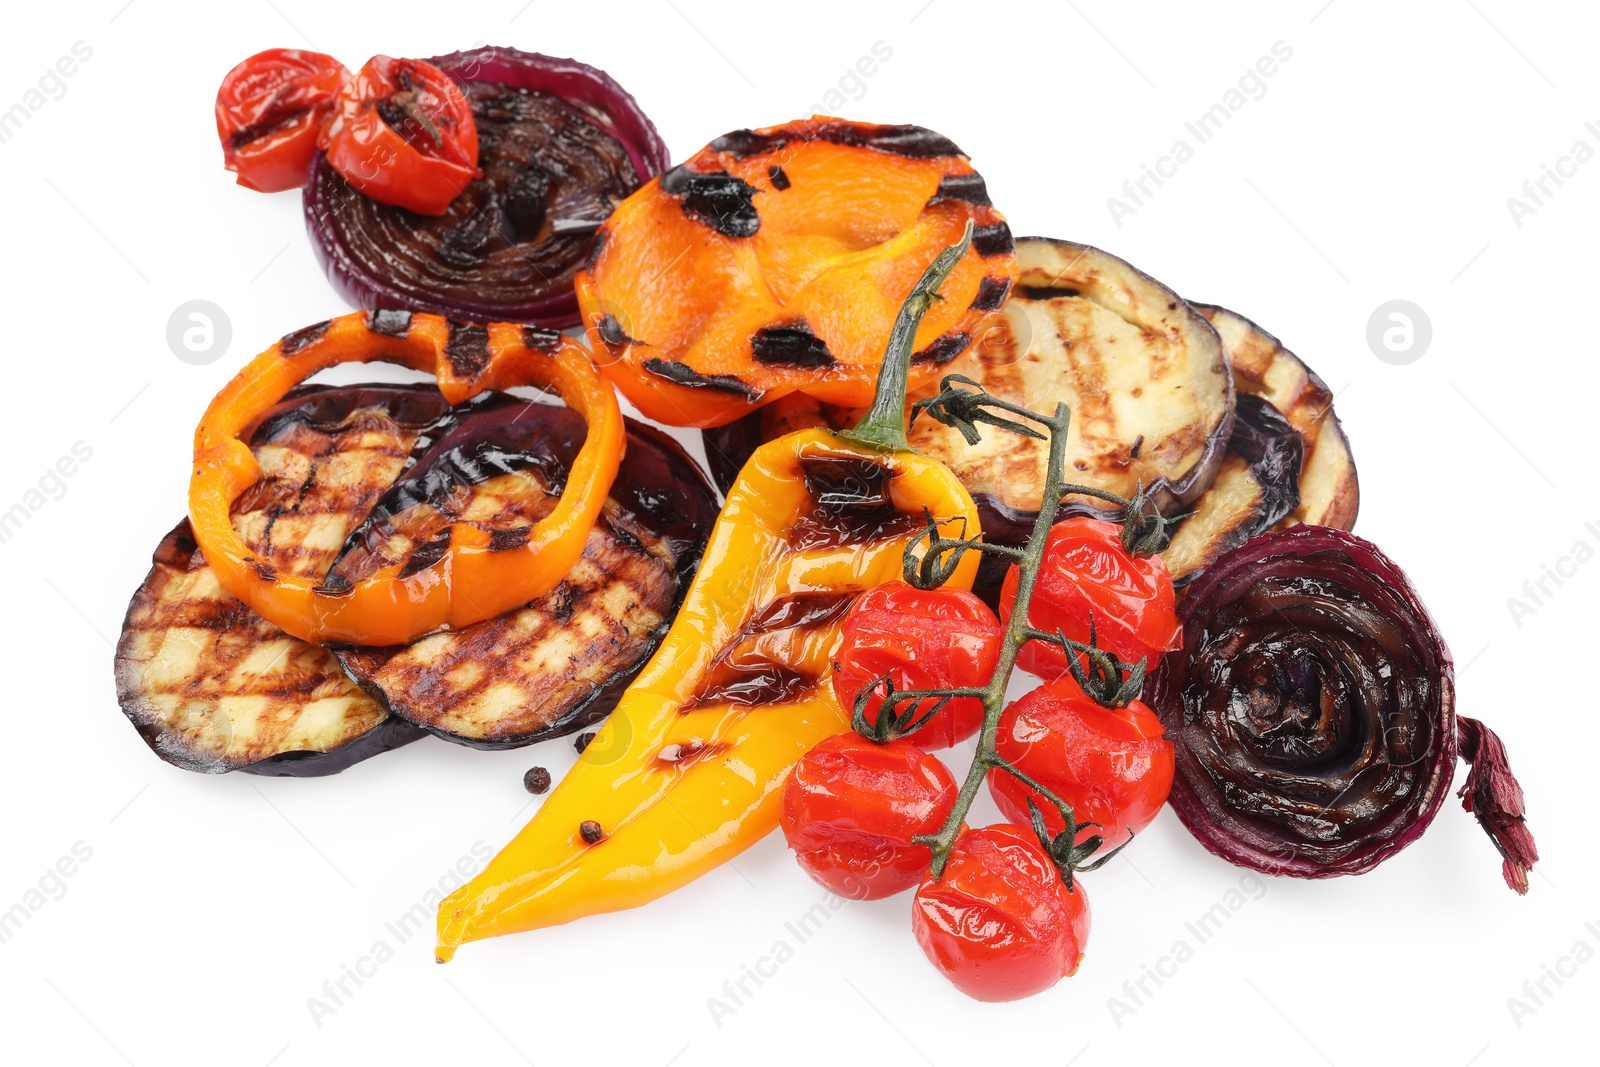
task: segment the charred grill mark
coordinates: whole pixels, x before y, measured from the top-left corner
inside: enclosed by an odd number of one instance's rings
[[[965,155],[952,141],[928,129],[912,125],[894,125],[862,127],[852,123],[835,121],[820,123],[799,133],[789,130],[766,134],[747,129],[733,131],[713,141],[709,147],[716,152],[727,152],[740,159],[782,148],[794,141],[818,140],[850,147],[867,148],[908,158],[919,159]]]
[[[952,331],[937,338],[927,346],[913,355],[913,362],[919,364],[943,365],[952,361],[962,354],[969,346],[972,340],[969,333]]]
[[[688,710],[694,710],[714,704],[728,704],[745,707],[792,702],[816,686],[816,680],[786,665],[770,660],[755,664],[734,664],[725,662],[713,667]]]
[[[652,358],[643,361],[641,365],[647,371],[675,384],[691,388],[704,388],[737,395],[753,402],[760,399],[763,393],[736,376],[729,374],[704,375],[681,362]]]
[[[825,341],[814,335],[804,320],[785,326],[767,327],[757,331],[751,340],[752,357],[757,363],[804,368],[819,368],[833,365],[836,361]]]
[[[980,283],[978,291],[968,308],[975,310],[996,310],[1003,305],[1011,289],[1012,283],[1010,279],[997,279],[985,276]]]
[[[626,333],[615,316],[608,312],[603,314],[596,324],[596,329],[602,341],[611,348],[618,348],[624,345],[644,345],[644,343],[633,338]]]
[[[756,611],[718,652],[693,699],[679,711],[685,713],[717,703],[747,706],[792,701],[817,685],[817,680],[767,657],[738,656],[739,650],[745,643],[764,634],[793,629],[813,629],[833,623],[849,609],[857,594],[849,592],[791,594],[769,602]]]
[[[1058,298],[1073,298],[1082,296],[1080,289],[1065,286],[1055,287],[1027,286],[1018,286],[1018,293],[1027,300],[1046,301]]]
[[[366,326],[370,333],[399,338],[404,338],[409,333],[412,317],[411,311],[379,309],[368,311],[366,315]]]
[[[889,490],[895,473],[874,459],[852,455],[820,455],[801,458],[801,474],[810,499],[810,508],[797,517],[789,535],[790,547],[797,551],[836,548],[851,544],[869,544],[922,529],[926,518],[896,508]]]
[[[446,526],[412,551],[398,575],[400,579],[410,578],[436,564],[443,559],[449,549],[451,541],[451,527]]]
[[[747,636],[798,627],[816,627],[835,621],[843,616],[856,599],[856,594],[848,592],[791,594],[771,601],[754,614],[741,633]]]
[[[330,326],[330,321],[325,321],[297,330],[283,336],[279,343],[279,351],[281,356],[294,356],[324,335]]]
[[[985,181],[980,174],[975,172],[964,174],[948,174],[943,176],[934,194],[928,202],[930,206],[942,201],[958,201],[978,206],[990,206],[992,202],[987,192]]]
[[[526,546],[529,542],[531,535],[531,527],[524,526],[510,528],[490,530],[489,550],[496,553],[518,549]]]
[[[785,191],[791,187],[791,182],[781,165],[773,165],[768,167],[768,177],[774,189],[778,191]]]
[[[278,579],[278,573],[269,563],[258,559],[252,559],[248,561],[249,565],[258,578],[265,582],[276,583]]]
[[[445,348],[445,353],[454,374],[459,377],[469,379],[475,377],[489,362],[488,332],[486,326],[450,320],[448,324],[448,336]]]
[[[660,187],[663,191],[678,197],[685,214],[729,238],[745,238],[753,236],[759,229],[760,219],[753,200],[758,190],[740,178],[726,172],[694,173],[679,165],[661,177]]]
[[[531,326],[523,327],[522,339],[525,347],[548,354],[553,354],[558,351],[562,342],[562,335],[557,331],[541,327]]]
[[[993,256],[1015,254],[1015,242],[1009,226],[1005,221],[991,225],[979,227],[974,231],[971,246],[980,256],[987,258]]]

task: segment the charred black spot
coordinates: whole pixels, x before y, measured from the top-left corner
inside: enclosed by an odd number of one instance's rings
[[[276,569],[266,562],[258,559],[253,559],[248,562],[252,570],[261,581],[269,583],[277,583],[278,577]]]
[[[1048,300],[1056,298],[1064,298],[1077,297],[1081,295],[1081,291],[1071,287],[1053,287],[1021,286],[1018,290],[1023,297],[1030,300]]]
[[[354,586],[351,580],[341,575],[330,573],[324,579],[314,592],[320,595],[342,596],[350,593]]]
[[[978,228],[973,232],[972,247],[981,257],[1013,254],[1015,250],[1015,244],[1012,233],[1008,224],[1003,222]]]
[[[710,146],[712,151],[729,153],[740,159],[785,147],[795,141],[817,140],[854,147],[866,148],[916,159],[965,155],[952,141],[926,128],[910,125],[860,126],[849,122],[835,121],[821,123],[801,131],[784,130],[764,135],[748,129],[733,131],[713,141]]]
[[[929,205],[942,201],[959,201],[980,206],[986,206],[992,203],[986,188],[986,183],[981,175],[975,172],[964,174],[948,174],[943,176],[934,194],[929,201]]]
[[[1132,460],[1138,459],[1141,453],[1145,438],[1143,434],[1139,434],[1130,447],[1129,452],[1129,459]]]
[[[679,165],[663,175],[660,185],[662,190],[679,198],[684,213],[729,238],[746,238],[752,236],[760,229],[760,217],[752,201],[758,190],[740,178],[726,172],[694,173]]]
[[[408,335],[412,319],[412,312],[402,310],[373,310],[366,313],[366,325],[369,332],[385,336],[402,338]]]
[[[689,709],[720,703],[744,707],[764,706],[789,702],[804,694],[816,684],[815,680],[784,664],[770,660],[756,664],[719,664],[707,679]]]
[[[621,544],[636,552],[641,552],[645,551],[643,542],[633,533],[618,525],[614,525],[610,528],[612,533]]]
[[[900,511],[893,500],[890,488],[895,471],[873,459],[853,454],[805,456],[800,462],[801,475],[809,497],[809,507],[796,517],[789,536],[791,547],[798,551],[836,548],[846,545],[871,544],[921,529],[925,521],[923,514]]]
[[[470,379],[478,374],[489,362],[488,332],[486,326],[450,320],[448,324],[448,336],[445,353],[453,372],[459,377]]]
[[[582,269],[586,271],[593,271],[604,249],[606,236],[606,231],[600,230],[594,236],[591,248]]]
[[[997,279],[985,276],[980,283],[978,291],[968,308],[976,310],[994,310],[1003,306],[1012,284],[1011,279]]]
[[[758,400],[763,393],[737,377],[729,374],[704,375],[681,362],[652,358],[643,361],[642,365],[645,370],[675,384],[691,388],[704,388],[734,394],[752,401]]]
[[[451,544],[451,527],[444,527],[427,541],[416,547],[400,571],[398,577],[404,579],[411,577],[427,569],[443,559]]]
[[[531,536],[531,527],[523,526],[503,529],[497,529],[490,531],[489,551],[494,552],[502,552],[522,548],[528,544]]]
[[[784,191],[791,187],[791,183],[786,173],[780,165],[773,165],[768,167],[768,175],[774,190]]]
[[[597,331],[602,341],[610,347],[620,347],[624,345],[638,345],[642,343],[629,336],[623,329],[619,321],[611,313],[604,313],[596,325]]]
[[[523,331],[523,343],[526,348],[551,354],[555,354],[559,349],[562,342],[562,335],[557,331],[541,327],[531,326],[524,326]]]
[[[753,334],[751,341],[752,357],[757,363],[807,368],[832,366],[836,361],[825,342],[813,334],[806,323],[802,321],[786,326],[766,327]]]
[[[804,593],[787,595],[769,602],[757,611],[745,628],[752,635],[785,629],[818,626],[834,621],[843,615],[855,601],[856,593]]]
[[[971,335],[963,332],[950,332],[940,336],[927,346],[913,355],[913,363],[926,364],[942,365],[952,361],[968,348],[971,342]]]
[[[320,338],[329,329],[330,321],[324,321],[319,323],[297,330],[286,335],[280,340],[279,347],[280,354],[284,356],[292,356],[298,353]]]

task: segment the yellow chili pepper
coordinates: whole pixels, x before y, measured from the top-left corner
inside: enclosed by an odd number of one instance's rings
[[[439,907],[437,959],[447,962],[462,943],[637,906],[686,884],[744,850],[776,827],[781,786],[792,766],[817,742],[851,727],[833,695],[829,675],[841,617],[854,594],[902,576],[905,558],[926,551],[921,537],[931,514],[945,536],[976,536],[979,516],[964,486],[943,464],[905,448],[904,404],[911,345],[918,320],[971,238],[942,252],[919,281],[894,327],[872,411],[854,432],[803,430],[758,448],[730,491],[694,581],[663,643],[574,767],[531,820],[477,878],[445,899]],[[976,552],[958,560],[948,584],[969,589],[976,572]]]

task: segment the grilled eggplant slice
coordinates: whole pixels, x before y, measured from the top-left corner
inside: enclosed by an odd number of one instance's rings
[[[1333,407],[1333,394],[1322,379],[1272,335],[1239,314],[1217,306],[1194,305],[1218,330],[1231,362],[1237,391],[1263,397],[1281,412],[1304,439],[1305,453],[1297,507],[1276,525],[1281,528],[1300,523],[1352,530],[1359,510],[1359,486],[1352,452]]]
[[[203,558],[185,519],[163,539],[155,554],[151,571],[133,598],[117,648],[115,670],[120,706],[159,757],[184,769],[210,773],[238,770],[277,776],[316,776],[336,773],[361,760],[422,737],[420,730],[391,716],[347,678],[331,652],[284,633],[224,590]]]
[[[481,748],[515,747],[579,729],[606,715],[664,635],[717,515],[715,496],[697,466],[670,437],[630,420],[626,458],[579,563],[555,591],[521,609],[456,631],[438,632],[403,647],[341,649],[336,653],[348,673],[394,714],[450,741]],[[509,547],[552,507],[586,430],[581,419],[568,410],[497,397],[474,407],[381,500],[332,570],[331,580],[350,579],[401,559],[425,560],[437,532],[460,520],[480,524]]]

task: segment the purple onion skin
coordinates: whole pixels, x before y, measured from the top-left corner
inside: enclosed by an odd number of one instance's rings
[[[1448,792],[1457,756],[1453,662],[1436,624],[1407,578],[1374,544],[1336,529],[1305,525],[1255,538],[1223,556],[1192,585],[1179,608],[1185,647],[1165,657],[1146,685],[1144,700],[1159,714],[1176,749],[1177,769],[1169,800],[1182,822],[1208,850],[1229,861],[1264,873],[1316,878],[1365,873],[1416,840],[1431,822]]]
[[[489,46],[428,59],[458,81],[483,81],[504,84],[583,103],[606,118],[596,123],[617,138],[626,150],[642,184],[670,167],[670,155],[659,133],[633,97],[605,72],[572,59]],[[530,323],[558,330],[579,324],[575,289],[514,305],[488,305],[455,299],[421,300],[357,265],[333,228],[322,221],[333,214],[321,191],[316,172],[327,165],[323,153],[314,154],[302,197],[303,213],[316,259],[339,296],[353,307],[426,311],[474,322],[505,321]]]

